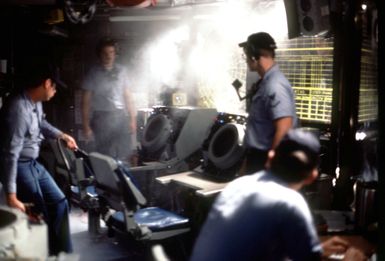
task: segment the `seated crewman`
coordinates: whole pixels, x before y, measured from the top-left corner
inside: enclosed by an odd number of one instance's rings
[[[195,244],[191,258],[192,261],[213,260],[284,260],[288,258],[292,260],[317,260],[321,259],[323,251],[329,254],[345,252],[348,244],[340,238],[335,237],[321,245],[317,235],[309,208],[303,197],[297,191],[304,186],[313,182],[318,174],[319,151],[320,147],[319,141],[310,133],[296,129],[288,132],[274,152],[270,150],[268,160],[268,168],[252,175],[243,176],[231,182],[217,198],[199,235]]]
[[[64,140],[69,148],[73,150],[77,149],[77,144],[74,138],[53,126],[45,119],[42,102],[49,101],[56,93],[57,86],[64,85],[59,78],[56,69],[44,61],[33,60],[32,64],[27,63],[19,78],[23,80],[23,89],[8,97],[0,111],[0,181],[3,185],[6,196],[7,205],[20,210],[26,212],[26,203],[33,203],[32,212],[42,215],[48,226],[49,245],[50,255],[56,255],[62,252],[72,252],[72,243],[70,235],[69,218],[69,210],[67,200],[48,171],[37,160],[40,151],[41,141],[46,138],[56,139],[60,138]]]

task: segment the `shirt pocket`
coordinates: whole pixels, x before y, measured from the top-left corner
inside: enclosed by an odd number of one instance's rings
[[[37,115],[33,115],[30,119],[31,120],[30,123],[29,127],[27,131],[27,136],[30,138],[36,138],[40,135],[40,131],[38,118]]]
[[[270,120],[269,103],[268,97],[265,96],[260,94],[256,94],[253,98],[253,99],[250,110],[251,117],[257,121],[263,121]]]

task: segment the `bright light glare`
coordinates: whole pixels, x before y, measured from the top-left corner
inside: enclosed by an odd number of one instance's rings
[[[244,112],[243,104],[239,100],[231,84],[235,78],[247,75],[235,75],[231,72],[237,70],[234,59],[240,59],[241,51],[237,43],[245,41],[248,35],[260,31],[264,31],[269,32],[276,40],[284,38],[287,34],[287,27],[285,11],[283,2],[276,3],[274,7],[267,10],[260,10],[252,9],[241,1],[233,1],[211,16],[195,16],[195,19],[207,19],[207,25],[202,27],[199,31],[200,42],[200,46],[194,49],[192,63],[189,67],[195,72],[194,74],[200,76],[201,92],[205,97],[210,96],[210,100],[214,107],[221,111],[237,113]],[[246,63],[242,60],[240,65],[246,71]],[[243,82],[246,80],[241,78]]]
[[[340,172],[340,167],[337,167],[335,170],[335,175],[336,175],[334,179],[333,177],[332,184],[333,187],[336,186],[337,179],[339,178]]]
[[[287,37],[287,26],[285,10],[283,1],[270,1],[267,6],[260,6],[249,1],[234,1],[230,0],[214,13],[196,13],[189,18],[182,19],[185,24],[164,32],[160,38],[151,40],[145,53],[146,61],[149,66],[149,75],[145,75],[145,81],[154,83],[154,86],[165,85],[173,87],[193,88],[185,91],[194,94],[199,100],[198,105],[216,108],[220,111],[235,113],[245,113],[245,103],[240,101],[231,83],[238,78],[243,82],[243,86],[246,86],[246,77],[247,65],[241,56],[242,50],[238,47],[238,43],[245,41],[250,34],[261,31],[269,32],[277,41]],[[154,78],[150,81],[147,77]]]
[[[357,141],[364,140],[366,137],[367,136],[366,133],[362,132],[357,132],[356,131],[355,138]]]
[[[340,167],[338,167],[335,169],[336,179],[340,178],[339,177],[340,173]]]
[[[175,86],[177,80],[176,76],[181,65],[181,61],[177,51],[181,43],[182,42],[187,40],[189,36],[187,31],[189,30],[187,26],[181,26],[173,30],[170,31],[157,41],[154,42],[150,47],[148,58],[149,59],[151,76],[156,78],[161,84],[165,84],[171,86]]]

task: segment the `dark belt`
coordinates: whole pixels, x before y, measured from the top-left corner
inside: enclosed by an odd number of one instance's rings
[[[28,163],[33,161],[36,159],[20,159],[19,158],[18,163]]]
[[[115,115],[124,114],[127,112],[123,109],[115,109],[117,110],[105,111],[94,111],[93,114],[96,115]]]
[[[269,150],[262,150],[254,148],[247,148],[246,150],[246,154],[249,155],[267,155],[268,151]]]

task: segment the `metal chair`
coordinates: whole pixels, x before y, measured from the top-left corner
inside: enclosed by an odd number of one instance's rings
[[[189,231],[189,219],[169,211],[156,207],[145,207],[147,200],[128,176],[119,167],[119,163],[111,157],[95,152],[89,154],[90,161],[95,177],[95,187],[101,208],[109,208],[110,212],[101,213],[110,230],[119,232],[129,234],[136,240],[147,241],[161,240],[183,234]]]
[[[55,156],[55,170],[56,178],[60,179],[62,188],[69,199],[71,203],[73,203],[83,208],[88,209],[90,204],[90,199],[96,196],[95,188],[92,184],[93,177],[87,177],[85,173],[85,166],[83,157],[77,157],[74,152],[66,147],[65,143],[62,139],[50,140],[50,145]]]

